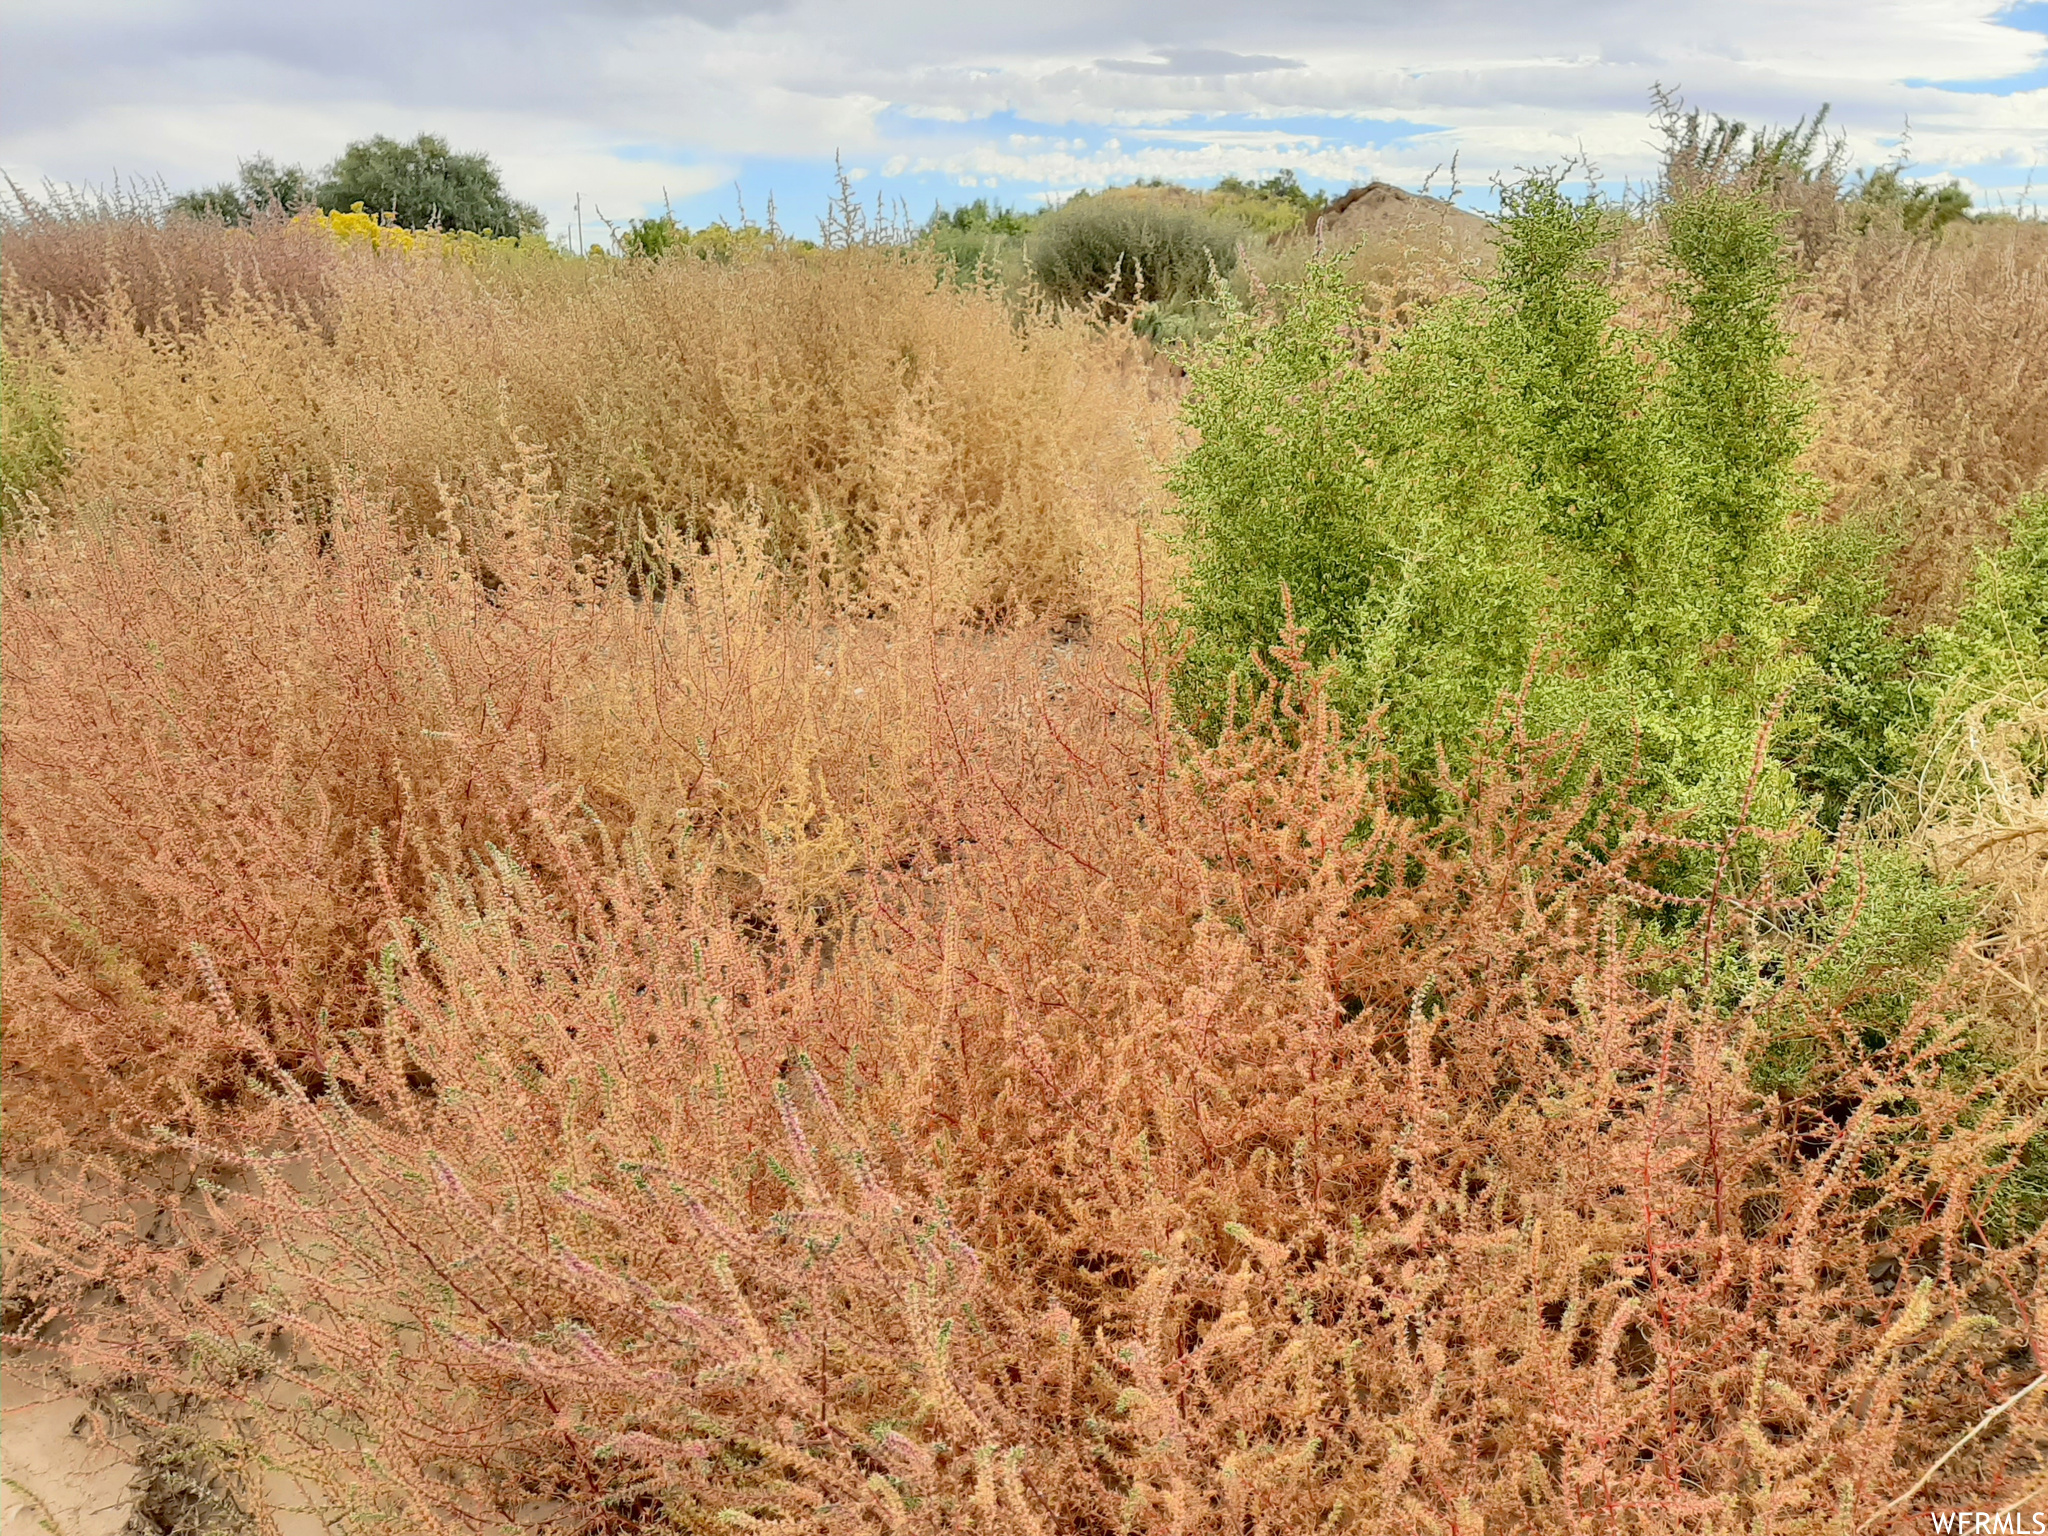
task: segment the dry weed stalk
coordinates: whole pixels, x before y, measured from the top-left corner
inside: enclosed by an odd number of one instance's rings
[[[1169,410],[1123,362],[1115,340],[951,286],[925,262],[885,251],[790,254],[732,266],[515,260],[478,267],[360,250],[329,252],[322,326],[308,328],[291,302],[261,286],[188,270],[182,224],[146,237],[166,269],[208,288],[202,315],[159,327],[126,276],[94,300],[118,324],[63,321],[36,262],[55,259],[36,232],[7,243],[9,345],[32,353],[62,380],[70,463],[60,508],[167,506],[212,485],[258,516],[275,519],[289,503],[320,511],[354,488],[395,505],[413,530],[446,526],[446,502],[480,499],[493,473],[537,446],[582,550],[630,558],[656,580],[664,529],[698,541],[759,524],[777,557],[835,560],[845,581],[875,587],[878,603],[937,559],[951,568],[951,600],[968,616],[1087,615],[1114,606],[1130,516],[1157,492],[1152,456],[1167,445]],[[293,228],[276,239],[326,238]]]
[[[1951,619],[1986,540],[1996,536],[1999,512],[2048,478],[2048,313],[2048,239],[2037,222],[1952,227],[1940,243],[1875,234],[1836,246],[1795,305],[1795,321],[1803,337],[1802,363],[1820,386],[1820,432],[1808,461],[1834,488],[1836,510],[1888,514],[1897,522],[1901,548],[1894,583],[1898,611],[1915,624]]]
[[[29,1193],[21,1230],[39,1253],[134,1300],[75,1339],[152,1379],[194,1381],[261,1420],[270,1451],[359,1505],[441,1530],[486,1530],[516,1516],[561,1528],[1107,1532],[1847,1530],[1895,1495],[2041,1358],[2040,1236],[1994,1235],[2001,1188],[2043,1112],[2006,1077],[1955,1075],[1961,1028],[1933,999],[1890,1044],[1874,1050],[1792,970],[1738,1000],[1668,985],[1700,956],[1633,914],[1667,834],[1564,783],[1572,744],[1504,733],[1446,792],[1456,809],[1434,832],[1401,815],[1385,765],[1353,749],[1298,654],[1276,657],[1277,683],[1207,750],[1176,736],[1158,634],[1142,627],[1131,652],[1049,693],[1037,720],[930,694],[915,850],[869,849],[867,911],[827,947],[738,920],[709,881],[665,882],[639,844],[580,835],[560,796],[533,795],[532,867],[506,855],[439,871],[423,910],[386,898],[380,1028],[337,1037],[311,1080],[277,1055],[260,1024],[261,973],[215,988],[211,1006],[272,1097],[285,1151],[184,1143],[236,1179],[162,1213],[178,1240],[153,1244]],[[1946,1469],[1976,1490],[2037,1471],[2038,1393]],[[1801,1033],[1826,1063],[1807,1094],[1758,1095],[1747,1064],[1760,1038]],[[1743,901],[1728,893],[1721,942],[1741,941]]]
[[[1919,817],[1910,834],[1941,870],[1966,876],[1987,893],[1987,937],[1978,947],[1991,1005],[1984,1010],[1992,1043],[2039,1072],[2048,1066],[2048,997],[2041,968],[2048,941],[2048,791],[2039,766],[2048,750],[2048,695],[2025,680],[2000,693],[1976,701],[1945,722],[1911,791]]]
[[[674,883],[707,876],[732,911],[752,911],[770,884],[803,930],[832,919],[866,846],[903,838],[921,758],[919,697],[934,664],[965,681],[1019,671],[1026,640],[921,634],[905,617],[883,625],[805,598],[754,546],[673,553],[674,590],[658,605],[591,582],[536,470],[513,467],[463,519],[469,533],[420,543],[401,539],[385,509],[351,494],[326,518],[253,533],[224,492],[157,523],[145,515],[47,529],[12,544],[5,569],[5,739],[7,1095],[10,1157],[84,1135],[114,1116],[204,1121],[234,1102],[243,1070],[191,980],[189,945],[201,942],[235,986],[256,988],[265,1037],[290,1058],[312,1064],[332,1032],[371,1021],[376,998],[364,978],[388,882],[403,911],[423,900],[428,872],[487,844],[545,864],[522,785],[572,784],[616,837],[635,833]]]

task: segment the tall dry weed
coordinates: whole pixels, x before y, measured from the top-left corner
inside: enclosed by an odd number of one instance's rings
[[[1970,879],[1986,894],[1987,936],[1977,947],[1986,996],[1986,1037],[2013,1059],[2048,1074],[2048,976],[2042,968],[2048,943],[2048,778],[2040,766],[2048,743],[2048,690],[2030,676],[1989,697],[1976,699],[1939,725],[1910,792],[1917,820],[1909,833],[1937,868]]]
[[[318,326],[325,323],[341,253],[333,240],[275,209],[238,227],[164,211],[148,189],[119,189],[96,198],[79,195],[35,196],[10,182],[0,208],[9,324],[22,325],[30,316],[69,332],[115,325],[145,330],[195,330],[240,294],[260,297],[286,316]]]
[[[1016,640],[920,634],[904,617],[886,626],[805,597],[756,545],[672,553],[678,581],[664,604],[639,603],[592,580],[536,467],[483,488],[490,515],[465,518],[468,538],[405,539],[385,507],[350,493],[325,518],[252,533],[224,489],[161,522],[143,514],[41,529],[11,544],[5,568],[4,676],[7,1085],[11,1157],[138,1115],[201,1121],[239,1094],[240,1058],[219,1046],[188,972],[193,943],[261,994],[266,1039],[311,1071],[333,1033],[369,1020],[371,934],[388,900],[414,907],[431,868],[487,844],[533,859],[528,786],[567,785],[616,838],[636,834],[681,884],[705,871],[733,912],[751,912],[770,882],[806,926],[829,919],[870,845],[902,835],[921,747],[915,698],[938,650],[949,673],[1022,671]]]
[[[73,1338],[146,1381],[195,1383],[261,1424],[265,1450],[360,1511],[422,1528],[686,1529],[1294,1532],[1309,1529],[1715,1531],[1855,1529],[2030,1372],[2043,1347],[2039,1231],[2008,1221],[2012,1168],[2041,1113],[2003,1077],[1955,1073],[1961,1031],[1933,1002],[1875,1051],[1789,972],[1740,999],[1668,985],[1700,958],[1633,910],[1665,834],[1561,790],[1571,743],[1504,736],[1445,792],[1457,809],[1434,833],[1401,816],[1380,761],[1353,751],[1298,655],[1279,657],[1281,685],[1206,750],[1176,737],[1155,634],[1118,660],[992,712],[943,687],[929,697],[917,849],[870,860],[863,918],[829,948],[749,930],[707,883],[665,882],[641,849],[578,837],[566,800],[532,800],[546,870],[503,855],[439,872],[424,910],[387,902],[378,980],[382,1029],[338,1039],[311,1085],[283,1069],[260,1028],[261,974],[229,978],[202,949],[185,972],[273,1098],[277,1153],[189,1142],[217,1183],[148,1212],[156,1243],[39,1192],[16,1191],[30,1249],[134,1300]],[[1947,1465],[1943,1488],[1981,1495],[2040,1473],[2037,1402]],[[1759,1041],[1794,1031],[1832,1064],[1809,1093],[1759,1094],[1748,1074]],[[1745,942],[1734,889],[1702,932]]]
[[[471,502],[496,469],[538,446],[584,550],[632,558],[659,579],[655,545],[666,530],[698,540],[758,524],[779,558],[835,561],[847,583],[887,595],[939,563],[951,570],[964,613],[1083,615],[1114,602],[1130,518],[1157,493],[1153,459],[1167,444],[1167,415],[1104,336],[1042,316],[1016,316],[984,293],[952,287],[925,260],[884,251],[789,254],[742,264],[509,261],[484,267],[364,249],[335,254],[328,328],[310,331],[260,290],[222,291],[198,323],[36,329],[37,304],[11,300],[10,327],[59,371],[68,414],[68,506],[161,504],[213,480],[259,517],[287,502],[320,507],[353,485],[392,501],[413,528],[445,526],[447,504]],[[105,301],[116,315],[144,314],[140,301],[115,288]],[[25,267],[10,293],[41,281]]]
[[[2048,235],[2036,221],[1952,226],[1939,242],[1876,233],[1835,246],[1794,305],[1794,323],[1802,338],[1802,363],[1818,384],[1819,432],[1808,462],[1831,485],[1837,509],[1892,520],[1900,547],[1893,578],[1895,608],[1911,623],[1945,622],[1958,608],[1980,552],[1998,533],[1999,514],[2019,497],[2048,483],[2048,305]]]

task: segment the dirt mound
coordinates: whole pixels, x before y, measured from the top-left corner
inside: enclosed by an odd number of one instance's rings
[[[1493,226],[1481,217],[1445,201],[1415,194],[1379,180],[1353,189],[1340,196],[1317,221],[1312,232],[1326,250],[1394,242],[1446,247],[1460,254],[1482,255],[1492,242]]]

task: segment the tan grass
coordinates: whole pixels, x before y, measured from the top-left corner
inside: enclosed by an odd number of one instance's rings
[[[1968,878],[1985,892],[1988,935],[1978,946],[1986,997],[1982,1013],[1991,1043],[2012,1059],[2048,1072],[2048,766],[2048,690],[2039,679],[2019,678],[2011,686],[1944,719],[1911,790],[1917,820],[1909,834],[1938,870]]]
[[[309,331],[259,294],[227,295],[204,323],[171,328],[110,324],[85,332],[17,324],[19,345],[49,354],[63,371],[71,462],[68,504],[139,506],[216,484],[250,510],[331,502],[345,484],[391,500],[413,527],[446,525],[448,507],[474,499],[478,480],[540,448],[552,489],[590,550],[642,549],[644,534],[677,527],[696,539],[754,522],[767,530],[771,553],[829,558],[847,582],[886,588],[944,560],[965,612],[1084,615],[1103,607],[1129,543],[1121,531],[1156,492],[1154,462],[1169,443],[1166,415],[1101,334],[1027,315],[941,282],[925,261],[889,252],[795,254],[730,267],[706,262],[589,264],[527,259],[489,267],[356,251],[336,266],[329,331]]]
[[[1837,512],[1876,515],[1893,523],[1900,550],[1894,576],[1897,610],[1915,624],[1952,618],[1984,542],[1997,536],[1999,510],[2048,481],[2048,230],[2034,222],[1950,226],[1940,243],[1882,235],[1842,242],[1827,255],[1794,308],[1803,365],[1817,383],[1821,411],[1809,465],[1832,486]]]

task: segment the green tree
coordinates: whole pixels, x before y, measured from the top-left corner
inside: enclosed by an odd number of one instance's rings
[[[313,179],[300,165],[281,166],[270,157],[261,154],[239,163],[237,180],[211,188],[188,192],[173,200],[173,210],[188,216],[233,224],[274,207],[290,214],[315,203]]]
[[[545,221],[535,208],[509,198],[490,159],[481,153],[455,153],[444,138],[424,133],[406,144],[382,135],[352,144],[327,172],[316,193],[320,208],[345,211],[359,202],[368,213],[392,215],[405,228],[435,228],[512,235],[545,232]]]

